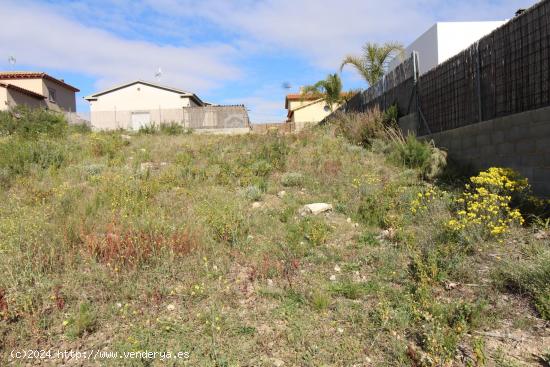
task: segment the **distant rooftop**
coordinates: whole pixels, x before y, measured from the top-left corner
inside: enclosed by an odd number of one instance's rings
[[[75,92],[79,92],[80,90],[64,82],[64,80],[55,78],[43,72],[25,71],[0,71],[0,80],[13,79],[33,79],[42,78],[50,80],[67,88]]]

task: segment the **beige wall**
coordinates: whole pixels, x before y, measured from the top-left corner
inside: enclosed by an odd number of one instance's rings
[[[3,87],[0,87],[0,111],[4,111],[8,109],[9,109],[9,105],[7,93],[7,89]]]
[[[75,92],[59,84],[47,79],[42,79],[42,90],[41,94],[47,97],[45,101],[49,109],[60,111],[62,110],[72,112],[76,112],[76,107]],[[55,101],[51,102],[48,88],[55,90]]]
[[[4,87],[0,87],[0,110],[7,110],[13,108],[18,105],[25,105],[34,108],[42,108],[46,107],[44,100],[32,97],[27,94],[21,92],[13,89],[9,89]]]
[[[7,89],[8,103],[11,109],[12,108],[18,105],[24,105],[28,106],[32,108],[45,108],[46,104],[44,100],[37,98],[29,96],[29,95],[16,90],[11,89]]]
[[[90,108],[91,112],[104,111],[133,111],[163,109],[175,109],[192,106],[189,98],[181,98],[180,94],[166,90],[138,83],[105,94],[97,97],[96,101],[90,101]]]
[[[311,103],[311,104],[301,108],[294,110],[291,121],[296,123],[296,130],[299,130],[308,124],[313,124],[319,122],[329,115],[333,111],[325,111],[326,102],[323,100],[319,100],[321,101]],[[338,105],[333,106],[333,110],[337,109]]]
[[[27,79],[21,78],[23,79],[0,79],[0,80],[6,84],[12,84],[45,96],[47,97],[45,101],[47,108],[58,111],[62,110],[72,112],[76,112],[76,105],[75,92],[69,89],[64,86],[49,80],[41,78]],[[50,102],[48,87],[54,89],[56,94],[56,102]]]

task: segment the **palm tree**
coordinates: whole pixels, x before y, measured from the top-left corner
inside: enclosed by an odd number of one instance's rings
[[[341,79],[337,73],[330,74],[323,80],[319,81],[313,85],[307,86],[303,88],[302,93],[304,95],[313,95],[323,99],[326,103],[330,109],[332,111],[335,104],[339,103],[343,100],[342,93],[342,83]]]
[[[394,58],[403,51],[403,46],[396,42],[390,42],[382,45],[375,43],[366,43],[363,47],[363,53],[360,57],[351,55],[345,57],[340,67],[340,72],[348,64],[353,66],[361,75],[365,79],[369,86],[376,84],[383,76],[386,72],[389,64]]]

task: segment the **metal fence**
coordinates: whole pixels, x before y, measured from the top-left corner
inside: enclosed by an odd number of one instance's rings
[[[183,108],[169,109],[162,108],[149,110],[123,110],[115,109],[111,111],[91,111],[91,123],[94,128],[107,130],[112,129],[125,129],[136,130],[145,125],[154,124],[158,125],[164,123],[177,123],[187,128],[196,129],[232,129],[239,128],[241,129],[250,128],[250,122],[246,108],[242,105],[226,105],[222,106],[184,107]],[[136,115],[140,115],[143,121],[137,121]]]
[[[390,73],[378,84],[355,96],[339,110],[346,111],[363,111],[376,106],[383,110],[392,105],[397,105],[400,116],[417,111],[420,121],[420,135],[443,131],[498,117],[509,115],[543,107],[550,106],[550,0],[543,0],[483,38],[467,49],[423,75],[418,76],[418,56],[414,54]]]

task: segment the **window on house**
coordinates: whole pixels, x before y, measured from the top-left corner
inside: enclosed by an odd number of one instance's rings
[[[55,89],[51,88],[48,88],[49,97],[49,101],[55,103],[56,103],[56,93]]]

